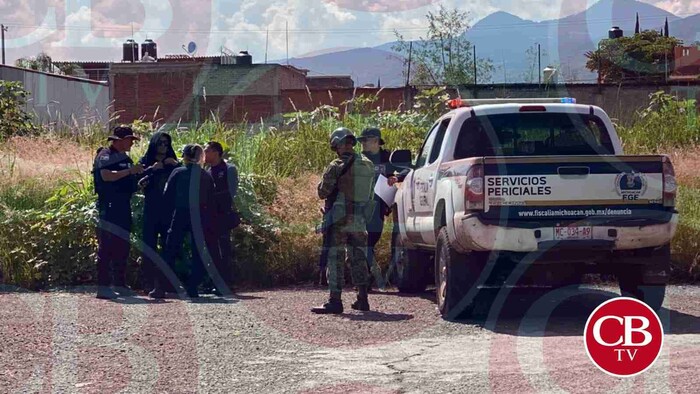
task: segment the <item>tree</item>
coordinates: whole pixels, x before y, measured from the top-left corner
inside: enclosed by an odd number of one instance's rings
[[[615,39],[606,39],[601,41],[599,47],[596,51],[590,51],[585,54],[587,58],[586,68],[594,72],[599,72],[601,81],[605,83],[619,83],[625,80],[633,80],[641,82],[661,82],[665,80],[666,72],[670,72],[670,64],[673,59],[673,51],[675,47],[681,45],[682,41],[674,37],[664,37],[661,32],[646,29],[639,34],[629,37],[623,37]]]
[[[464,35],[470,27],[467,22],[470,14],[456,9],[450,10],[441,5],[437,13],[430,11],[425,15],[428,22],[428,31],[426,37],[420,37],[419,41],[414,43],[411,55],[411,83],[415,85],[453,85],[474,84],[473,47]],[[490,82],[494,68],[491,59],[477,59],[477,77],[479,83]],[[395,31],[398,41],[394,46],[394,50],[404,55],[408,62],[410,44],[399,32]]]
[[[67,63],[65,64],[55,66],[61,71],[59,72],[63,73],[65,75],[70,76],[76,76],[80,68],[77,64],[73,63]]]
[[[17,67],[25,68],[45,72],[53,72],[52,58],[44,52],[40,52],[36,57],[25,57],[17,59],[15,63]]]

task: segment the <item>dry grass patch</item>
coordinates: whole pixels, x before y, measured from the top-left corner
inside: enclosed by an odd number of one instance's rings
[[[75,143],[60,139],[49,137],[13,137],[5,142],[0,151],[0,173],[5,180],[15,180],[32,178],[52,182],[75,179],[81,173],[85,173],[90,171],[94,154],[91,150]]]
[[[700,147],[692,147],[694,148],[673,151],[670,155],[676,175],[677,181],[682,185],[695,188],[700,188]]]
[[[311,279],[315,277],[322,244],[322,236],[315,233],[315,225],[321,222],[320,208],[324,202],[317,197],[317,185],[321,178],[318,174],[307,174],[302,176],[280,180],[277,190],[277,196],[274,203],[267,207],[268,213],[281,224],[278,234],[278,242],[273,243],[270,252],[273,257],[271,272],[285,272],[290,278],[294,277],[298,279]],[[376,249],[376,259],[386,273],[390,258],[391,220],[389,216],[385,224],[385,230]]]

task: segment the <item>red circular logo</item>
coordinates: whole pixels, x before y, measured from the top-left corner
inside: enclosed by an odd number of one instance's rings
[[[607,374],[617,377],[630,377],[642,373],[652,366],[660,354],[663,344],[663,329],[658,315],[646,304],[633,298],[621,297],[606,301],[595,309],[589,317],[584,330],[584,345],[589,356],[593,363]]]

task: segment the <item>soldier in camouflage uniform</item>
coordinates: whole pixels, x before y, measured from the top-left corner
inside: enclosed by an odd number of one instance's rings
[[[366,221],[374,209],[373,195],[374,181],[374,167],[371,161],[362,155],[354,152],[357,140],[350,130],[341,127],[331,134],[330,147],[339,155],[326,169],[318,186],[319,198],[325,199],[337,192],[337,197],[330,212],[329,234],[331,238],[327,269],[327,276],[330,293],[329,302],[319,307],[313,308],[312,312],[322,314],[339,314],[343,312],[341,297],[342,287],[344,283],[344,258],[351,264],[352,281],[358,289],[357,301],[351,305],[354,310],[369,311],[368,295],[367,242]]]

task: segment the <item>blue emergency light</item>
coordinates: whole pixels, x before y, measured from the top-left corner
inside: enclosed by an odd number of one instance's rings
[[[576,98],[566,97],[561,99],[561,103],[568,103],[575,104],[576,102]]]

